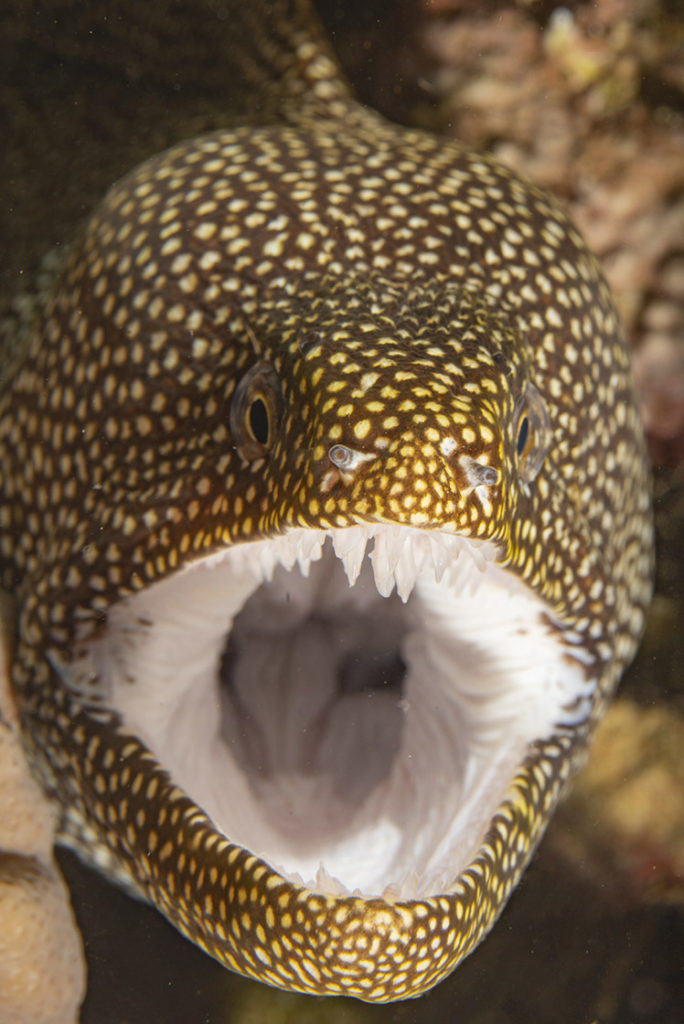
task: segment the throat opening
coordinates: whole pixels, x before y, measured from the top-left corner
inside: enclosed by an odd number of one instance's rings
[[[222,732],[238,767],[252,786],[256,798],[268,809],[272,824],[291,842],[311,841],[307,835],[311,819],[325,820],[328,834],[343,835],[356,808],[368,799],[374,788],[388,778],[401,747],[404,721],[403,697],[407,668],[402,648],[410,627],[410,610],[395,594],[385,599],[378,595],[368,563],[352,589],[328,542],[319,561],[313,564],[307,578],[298,570],[277,569],[271,582],[262,584],[237,615],[220,661]],[[296,779],[307,792],[300,804],[285,798],[284,788],[294,788]]]

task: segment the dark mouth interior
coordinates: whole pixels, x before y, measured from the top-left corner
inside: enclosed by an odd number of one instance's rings
[[[324,778],[331,794],[341,801],[358,804],[388,777],[401,746],[404,717],[402,704],[407,667],[402,651],[408,609],[395,594],[388,598],[378,596],[369,567],[354,587],[354,601],[341,563],[328,550],[320,561],[313,564],[306,580],[296,568],[289,572],[279,567],[272,581],[262,584],[235,618],[221,661],[222,729],[237,765],[245,774],[258,800],[265,797],[270,780],[294,774],[311,780]],[[286,813],[279,824],[286,834],[297,828],[298,813]],[[274,706],[277,710],[275,716],[264,712]]]

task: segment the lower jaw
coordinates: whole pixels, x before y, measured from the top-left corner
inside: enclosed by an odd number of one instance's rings
[[[291,881],[325,892],[401,898],[423,897],[445,891],[473,857],[531,742],[548,736],[587,688],[583,670],[571,662],[557,631],[549,630],[547,606],[496,564],[492,547],[398,526],[330,531],[337,551],[359,553],[357,530],[373,537],[375,549],[351,587],[325,533],[301,530],[279,539],[239,545],[179,573],[112,608],[104,635],[86,646],[76,672],[96,675],[102,695],[224,835],[262,858]],[[383,597],[396,579],[404,595]],[[357,568],[347,553],[346,567],[353,579]],[[298,554],[306,575],[292,566]]]

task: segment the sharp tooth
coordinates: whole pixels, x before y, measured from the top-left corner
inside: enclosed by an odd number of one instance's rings
[[[417,577],[424,564],[427,552],[424,546],[415,542],[405,544],[402,555],[395,569],[395,578],[397,591],[403,603],[406,603],[414,588]]]
[[[373,568],[376,586],[380,595],[386,597],[391,594],[395,581],[394,574],[407,536],[400,527],[392,526],[386,526],[377,533],[374,540],[374,548],[370,557]]]
[[[382,894],[383,898],[392,901],[415,897],[419,896],[421,890],[419,884],[418,872],[412,871],[407,873],[405,877],[399,881],[391,883],[385,887]]]
[[[487,562],[481,549],[477,546],[473,544],[470,544],[466,546],[475,566],[479,572],[484,572],[487,566]]]
[[[303,577],[308,578],[312,559],[302,555],[297,556],[297,562],[300,572]]]
[[[395,579],[397,591],[403,603],[406,603],[412,592],[418,574],[418,570],[414,563],[405,556],[400,562],[395,571]]]
[[[321,558],[323,545],[326,535],[318,531],[310,530],[312,531],[304,531],[298,544],[297,559],[302,575],[306,577],[309,575],[310,566],[312,561],[317,561]]]
[[[325,892],[343,896],[348,895],[348,891],[340,880],[334,876],[331,876],[321,861],[316,874],[315,883],[316,888]],[[356,891],[360,896],[361,894],[357,889]]]
[[[360,527],[331,531],[334,553],[342,561],[350,586],[353,586],[358,578],[365,553],[368,538],[365,530]]]
[[[259,552],[259,561],[262,580],[270,582],[272,581],[275,568],[279,560],[277,552],[273,549],[267,549],[264,545]]]
[[[430,550],[430,554],[435,575],[436,582],[440,583],[451,561],[456,559],[459,550],[445,543],[445,539],[436,534],[431,533],[429,537]]]
[[[278,561],[288,572],[292,569],[298,556],[298,546],[295,534],[291,533],[278,540],[276,549]]]

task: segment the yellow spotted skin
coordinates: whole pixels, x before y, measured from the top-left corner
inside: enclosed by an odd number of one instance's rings
[[[79,238],[0,400],[0,550],[3,586],[17,595],[18,613],[13,676],[28,751],[45,785],[62,807],[62,833],[105,870],[143,893],[187,936],[234,971],[292,991],[348,995],[379,1002],[417,996],[448,974],[490,929],[530,857],[598,715],[635,649],[650,593],[651,539],[647,469],[626,351],[608,290],[592,256],[554,201],[492,162],[439,138],[394,126],[354,104],[305,3],[250,4],[246,20],[273,19],[243,70],[281,81],[282,100],[272,123],[224,131],[179,146],[143,165],[112,189]],[[110,709],[71,691],[56,666],[70,663],[77,631],[106,629],[108,608],[197,557],[294,526],[345,526],[366,520],[448,530],[498,543],[501,563],[547,601],[556,628],[576,644],[597,690],[590,719],[532,745],[470,866],[438,897],[398,901],[329,896],[301,889],[219,833]],[[551,440],[539,471],[528,480],[516,444],[516,421],[530,382],[543,398]],[[247,373],[264,366],[263,404],[271,420],[263,452],[231,425],[231,402]],[[486,495],[468,479],[461,456],[496,470]],[[363,463],[351,473],[330,460],[334,444],[360,454]]]

